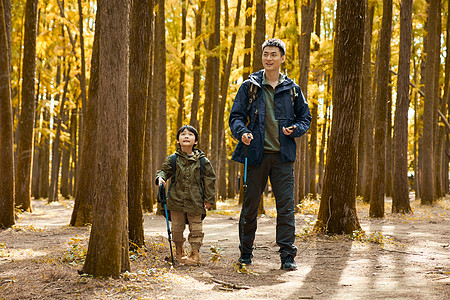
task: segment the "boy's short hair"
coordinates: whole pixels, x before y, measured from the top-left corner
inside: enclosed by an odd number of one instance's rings
[[[195,141],[198,142],[199,140],[199,136],[198,132],[195,127],[194,127],[190,125],[183,125],[177,132],[176,136],[176,140],[178,141],[180,134],[185,130],[187,130],[194,134],[195,138]],[[195,148],[195,145],[194,146]]]
[[[267,40],[262,44],[262,50],[264,50],[264,48],[270,46],[277,47],[280,49],[281,55],[282,56],[286,54],[286,47],[285,43],[281,40],[276,38],[272,38]]]

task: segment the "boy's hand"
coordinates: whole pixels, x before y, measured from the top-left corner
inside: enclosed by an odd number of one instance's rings
[[[158,180],[159,182],[159,184],[157,185],[159,185],[163,184],[165,188],[166,184],[166,183],[160,176]]]
[[[211,208],[212,204],[208,202],[205,202],[204,205],[206,210],[209,210]]]

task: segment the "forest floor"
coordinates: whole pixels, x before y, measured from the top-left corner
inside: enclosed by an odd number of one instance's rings
[[[0,299],[235,299],[239,298],[268,299],[450,299],[450,198],[442,199],[432,206],[421,206],[418,200],[411,201],[414,213],[410,215],[390,215],[390,199],[386,198],[386,217],[382,219],[372,219],[368,217],[368,205],[358,201],[358,215],[363,231],[352,235],[328,236],[314,234],[312,230],[318,207],[318,201],[306,201],[296,216],[298,255],[296,259],[298,270],[289,272],[280,270],[280,261],[275,242],[275,232],[276,220],[272,202],[266,199],[266,215],[259,218],[255,246],[253,265],[239,269],[235,264],[239,255],[238,248],[238,216],[239,208],[235,200],[221,201],[218,212],[209,212],[204,222],[205,240],[201,250],[202,262],[201,266],[189,267],[176,263],[173,268],[164,258],[170,256],[165,219],[161,216],[153,214],[144,214],[144,226],[147,250],[131,254],[131,270],[117,279],[105,278],[101,279],[78,275],[77,270],[81,269],[87,249],[90,228],[74,228],[68,226],[73,206],[73,200],[63,200],[50,204],[43,200],[32,200],[33,213],[21,213],[14,227],[0,232]]]

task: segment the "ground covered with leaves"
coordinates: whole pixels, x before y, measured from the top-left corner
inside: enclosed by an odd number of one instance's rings
[[[410,215],[395,215],[387,213],[385,219],[372,219],[368,217],[368,206],[358,201],[358,215],[363,231],[355,232],[351,235],[331,236],[318,235],[312,232],[318,208],[318,201],[306,200],[296,216],[298,255],[296,259],[299,270],[290,272],[280,271],[280,261],[275,239],[276,220],[272,199],[266,198],[267,214],[259,218],[252,266],[239,267],[236,263],[238,256],[238,206],[235,200],[221,202],[217,211],[209,213],[204,222],[205,241],[201,251],[201,266],[190,267],[177,263],[173,266],[166,261],[170,254],[168,245],[165,218],[147,213],[144,218],[146,249],[130,253],[131,270],[117,279],[80,276],[77,271],[82,267],[87,250],[90,228],[74,228],[68,226],[73,205],[72,199],[49,204],[42,200],[33,200],[33,213],[21,213],[14,228],[0,231],[0,299],[235,299],[240,297],[260,299],[450,299],[450,198],[442,199],[432,206],[421,206],[418,200],[411,201],[414,213]],[[386,211],[390,212],[390,199],[386,200]]]

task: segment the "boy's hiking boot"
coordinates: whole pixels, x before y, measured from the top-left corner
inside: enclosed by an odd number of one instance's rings
[[[290,255],[287,256],[281,259],[281,268],[282,270],[291,271],[296,270],[298,269],[293,257]]]
[[[199,265],[200,261],[200,257],[199,250],[192,250],[189,256],[190,257],[183,257],[182,261],[185,265],[194,266]]]
[[[240,264],[251,265],[252,263],[252,259],[251,261],[252,255],[253,254],[247,253],[241,253],[241,255],[238,261]]]
[[[185,250],[183,246],[180,246],[176,245],[176,251],[175,256],[178,261],[182,261],[182,259],[185,255],[186,256]]]

